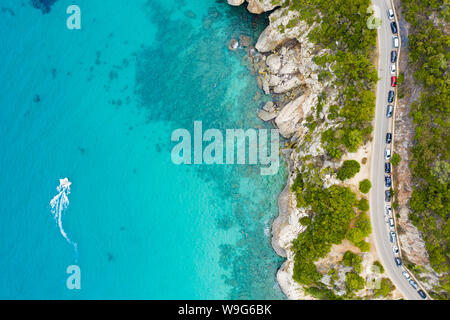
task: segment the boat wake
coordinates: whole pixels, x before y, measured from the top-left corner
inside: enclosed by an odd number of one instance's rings
[[[69,244],[73,247],[76,257],[78,256],[78,252],[77,243],[72,241],[64,230],[62,222],[62,216],[69,204],[68,196],[70,193],[70,188],[71,182],[67,179],[69,178],[60,179],[60,184],[57,188],[58,193],[50,202],[51,212],[59,228],[60,232]]]

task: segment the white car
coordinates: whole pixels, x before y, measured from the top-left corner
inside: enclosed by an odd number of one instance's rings
[[[411,278],[408,272],[407,271],[403,271],[402,274],[405,278],[405,279],[409,280]]]
[[[396,256],[399,252],[399,249],[395,244],[393,247],[393,251]]]
[[[393,42],[393,46],[394,48],[398,48],[399,46],[399,38],[396,36],[395,36],[392,38]]]
[[[388,13],[387,11],[388,17],[391,21],[392,20],[394,19],[394,11],[392,9],[388,9]]]
[[[385,160],[390,160],[391,156],[391,150],[387,147],[386,146],[385,153]]]
[[[390,234],[390,239],[391,243],[395,243],[396,241],[396,235],[394,231],[391,231]]]
[[[392,217],[392,209],[390,205],[387,205],[386,208],[386,214],[388,217]]]
[[[389,218],[388,222],[390,230],[394,230],[395,228],[395,223],[393,218]]]
[[[396,65],[395,64],[391,64],[390,70],[391,72],[391,74],[395,75],[396,73]]]

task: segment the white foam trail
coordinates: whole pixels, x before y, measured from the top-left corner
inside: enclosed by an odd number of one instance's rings
[[[64,230],[62,223],[62,216],[64,212],[67,208],[69,204],[68,196],[70,193],[70,188],[71,182],[67,179],[69,178],[60,179],[60,184],[57,188],[58,194],[50,201],[51,211],[59,228],[61,234],[74,249],[76,256],[78,255],[77,244],[70,239],[67,234]]]

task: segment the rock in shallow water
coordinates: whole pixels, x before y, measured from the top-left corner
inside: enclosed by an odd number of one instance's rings
[[[234,38],[230,40],[228,47],[231,51],[235,51],[239,46],[239,42],[235,39]]]

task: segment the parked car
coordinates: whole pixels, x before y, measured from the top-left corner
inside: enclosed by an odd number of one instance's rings
[[[388,102],[391,103],[393,102],[394,98],[394,91],[392,90],[391,89],[388,93]]]
[[[392,184],[392,180],[390,175],[386,175],[385,178],[385,186],[388,188],[390,188]]]
[[[389,144],[391,143],[392,139],[392,134],[390,133],[386,133],[386,143]]]
[[[393,218],[389,218],[388,222],[390,230],[391,230],[391,233],[395,228],[395,223]]]
[[[398,31],[396,22],[394,21],[390,23],[392,33],[395,34],[397,34]]]
[[[395,257],[394,259],[397,266],[401,266],[402,264],[402,262],[400,258],[399,257]]]
[[[394,36],[392,40],[393,40],[393,46],[394,48],[398,48],[399,46],[399,38],[396,36]]]
[[[395,245],[394,244],[393,249],[394,254],[398,254],[399,252],[399,248]]]
[[[386,202],[390,202],[391,200],[391,194],[390,190],[386,190],[385,193],[385,200]]]
[[[394,63],[392,63],[390,68],[391,74],[395,75],[396,73],[396,64]]]
[[[405,278],[405,279],[409,280],[410,278],[410,276],[408,272],[407,271],[403,271],[402,274]]]
[[[395,63],[397,59],[397,51],[393,50],[391,52],[391,63]]]
[[[397,78],[396,76],[392,76],[391,79],[391,85],[392,87],[396,87],[397,82]]]
[[[396,236],[395,232],[391,231],[390,234],[390,242],[393,243],[396,241]]]
[[[388,162],[386,162],[385,165],[385,173],[390,174],[391,172],[391,164]]]
[[[391,118],[392,116],[393,111],[393,107],[392,105],[388,105],[387,107],[386,116],[387,118]]]
[[[392,217],[392,209],[390,205],[387,205],[386,208],[386,215],[390,217]]]
[[[424,291],[422,290],[418,290],[418,294],[424,299],[428,298],[427,297]]]
[[[410,279],[409,282],[412,287],[416,290],[420,289],[419,288],[417,283],[412,279]]]
[[[390,160],[391,156],[391,151],[389,147],[386,147],[385,150],[385,160]]]
[[[387,11],[388,17],[391,21],[392,20],[394,19],[394,11],[392,9],[388,9],[388,13]]]

